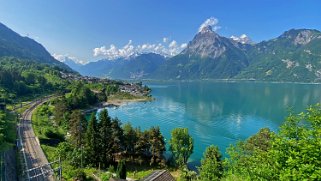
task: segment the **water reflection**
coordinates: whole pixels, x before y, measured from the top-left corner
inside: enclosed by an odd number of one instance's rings
[[[320,102],[321,98],[321,85],[289,84],[262,83],[244,82],[241,83],[237,82],[232,83],[207,81],[198,81],[194,82],[182,82],[160,83],[150,82],[146,83],[153,89],[152,94],[156,99],[156,101],[145,103],[134,103],[114,109],[109,109],[110,116],[118,117],[124,122],[130,122],[134,125],[146,129],[152,126],[159,125],[167,140],[170,138],[170,131],[176,127],[188,127],[195,141],[195,149],[191,159],[195,160],[200,159],[206,146],[213,144],[217,144],[224,153],[226,147],[240,139],[245,139],[249,136],[257,132],[261,127],[268,127],[275,131],[288,113],[288,109],[292,107],[293,111],[302,111],[308,105]]]

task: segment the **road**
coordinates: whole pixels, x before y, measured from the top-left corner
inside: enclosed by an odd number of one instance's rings
[[[18,129],[20,144],[22,147],[23,157],[26,167],[28,171],[26,172],[27,180],[34,181],[51,181],[55,180],[52,174],[52,170],[46,157],[34,132],[32,127],[32,123],[31,119],[33,110],[38,106],[49,100],[49,98],[45,98],[45,99],[32,102],[30,107],[21,115],[21,119],[18,125]]]

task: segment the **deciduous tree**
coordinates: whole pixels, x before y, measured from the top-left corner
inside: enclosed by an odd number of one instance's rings
[[[175,128],[171,133],[170,146],[170,150],[172,153],[174,160],[177,165],[177,166],[181,167],[187,164],[188,159],[193,152],[193,138],[189,135],[188,130],[187,128]]]
[[[221,176],[222,178],[223,171],[223,167],[221,158],[221,154],[217,146],[212,145],[208,147],[207,147],[203,156],[203,158],[201,161],[201,165],[199,168],[200,173],[200,177],[202,181],[211,181],[220,180]]]

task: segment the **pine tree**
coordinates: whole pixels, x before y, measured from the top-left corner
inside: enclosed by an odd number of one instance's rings
[[[54,116],[56,124],[61,125],[66,125],[65,115],[68,110],[67,103],[65,99],[58,100],[57,98],[57,101],[55,105],[55,108],[53,114],[54,112]]]
[[[99,165],[97,165],[99,161],[98,154],[99,156],[99,149],[98,144],[99,146],[98,140],[99,142],[99,136],[97,123],[96,114],[94,113],[92,113],[88,126],[86,133],[85,147],[86,153],[86,159],[88,163],[92,165],[97,167]]]
[[[135,155],[141,160],[145,157],[149,155],[150,155],[150,148],[149,139],[149,135],[148,131],[141,132],[140,128],[136,129],[136,132],[138,136],[138,140],[136,145],[135,146]]]
[[[121,127],[121,123],[119,119],[117,118],[113,119],[112,118],[111,126],[112,130],[111,139],[111,150],[113,154],[112,157],[112,161],[115,162],[115,154],[118,154],[122,152],[123,151],[124,139],[123,131]]]
[[[102,162],[102,166],[106,169],[111,162],[112,154],[111,146],[112,141],[111,139],[112,137],[111,120],[106,109],[103,109],[100,113],[99,120],[100,118],[99,129],[99,138],[100,161]]]
[[[70,120],[70,127],[69,131],[70,133],[70,137],[72,142],[76,147],[80,147],[83,145],[84,141],[85,134],[87,125],[87,122],[83,114],[78,110],[72,112]]]
[[[161,133],[159,127],[152,127],[149,132],[150,137],[149,135],[150,151],[152,156],[150,164],[159,164],[162,160],[163,162],[163,155],[164,151],[166,151],[164,138]]]
[[[135,145],[137,144],[138,138],[138,137],[135,130],[130,123],[128,123],[123,126],[124,134],[124,148],[127,156],[131,156],[130,157],[132,160],[135,153]]]

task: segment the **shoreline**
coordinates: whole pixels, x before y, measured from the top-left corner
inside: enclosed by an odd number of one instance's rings
[[[282,83],[289,84],[297,84],[316,85],[321,85],[321,82],[306,82],[288,81],[276,81],[262,80],[244,79],[168,79],[164,80],[158,79],[141,79],[141,81],[150,82],[194,82],[201,81],[220,82],[233,83],[237,82],[254,83],[263,83],[280,84],[284,84]]]
[[[128,99],[116,99],[107,100],[106,102],[102,102],[98,105],[94,107],[87,109],[83,111],[85,114],[90,113],[99,109],[105,108],[108,107],[119,107],[125,105],[129,104],[127,103],[142,102],[148,102],[153,101],[156,99],[152,97],[138,97],[140,98]]]
[[[115,106],[117,107],[121,106],[126,105],[129,103],[138,102],[149,102],[155,100],[154,98],[150,97],[139,97],[141,98],[125,99],[113,99],[107,100],[107,101],[102,103],[102,106],[105,107],[111,107]]]

